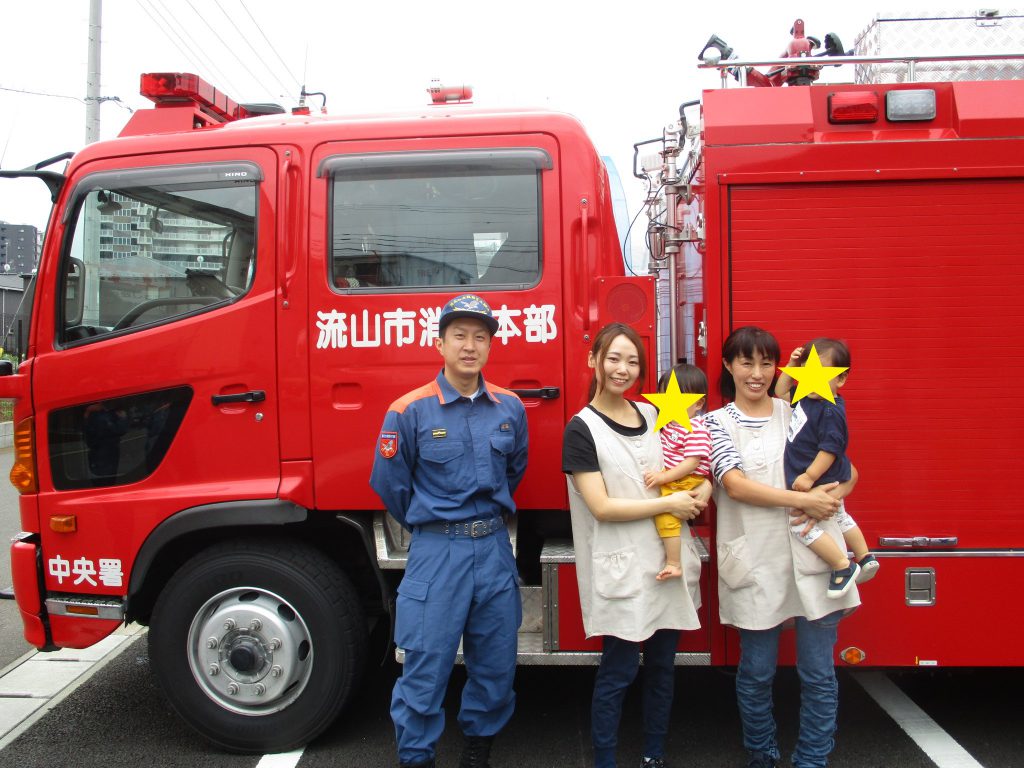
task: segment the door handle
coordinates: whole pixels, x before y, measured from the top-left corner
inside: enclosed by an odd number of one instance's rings
[[[249,390],[251,391],[233,394],[213,395],[211,398],[213,404],[217,405],[231,403],[250,403],[261,402],[266,399],[266,393],[262,390]]]
[[[590,327],[591,279],[589,244],[589,203],[587,198],[581,198],[580,203],[581,231],[581,269],[579,270],[581,281],[578,285],[581,287],[583,309],[582,318],[584,331],[588,331]]]
[[[544,387],[535,389],[511,389],[511,391],[521,398],[556,399],[560,397],[560,389],[557,387]]]

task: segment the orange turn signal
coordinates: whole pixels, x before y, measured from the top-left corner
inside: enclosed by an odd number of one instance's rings
[[[50,516],[50,529],[59,533],[74,533],[77,529],[77,520],[75,515]]]
[[[65,607],[68,614],[73,614],[89,616],[99,616],[99,607],[83,605],[69,605]]]
[[[34,432],[33,419],[29,417],[19,422],[15,428],[13,437],[15,456],[15,461],[10,473],[10,481],[20,494],[36,493],[38,489],[36,467],[34,453]]]
[[[866,658],[866,652],[856,647],[851,646],[842,650],[839,655],[842,660],[847,663],[853,665],[857,665],[863,662]]]

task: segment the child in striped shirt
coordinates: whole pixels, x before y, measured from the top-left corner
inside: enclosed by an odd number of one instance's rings
[[[710,477],[709,457],[711,446],[710,436],[699,414],[706,401],[705,396],[686,409],[692,430],[688,431],[676,421],[668,423],[660,430],[665,467],[662,471],[649,471],[645,473],[645,484],[649,489],[660,485],[662,495],[691,490]],[[666,563],[656,578],[662,580],[681,577],[681,521],[670,514],[659,514],[653,518],[665,549]],[[659,379],[659,392],[665,392],[673,372],[682,393],[707,395],[707,379],[702,370],[690,364],[678,364]]]

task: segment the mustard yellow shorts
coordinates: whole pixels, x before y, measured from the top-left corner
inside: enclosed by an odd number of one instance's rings
[[[681,532],[682,521],[673,515],[666,513],[654,516],[654,521],[660,538],[670,538],[679,536]],[[666,496],[676,492],[690,490],[697,487],[708,478],[696,474],[692,474],[680,480],[666,484],[661,487],[661,495]]]

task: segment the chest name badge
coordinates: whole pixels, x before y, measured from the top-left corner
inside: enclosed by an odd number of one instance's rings
[[[506,432],[511,431],[511,427],[510,423],[506,422],[500,425],[499,430],[503,432]]]
[[[436,439],[447,438],[447,429],[432,429],[432,438]]]
[[[808,418],[802,407],[802,404],[798,404],[793,410],[787,430],[787,441],[792,443],[808,421]]]

